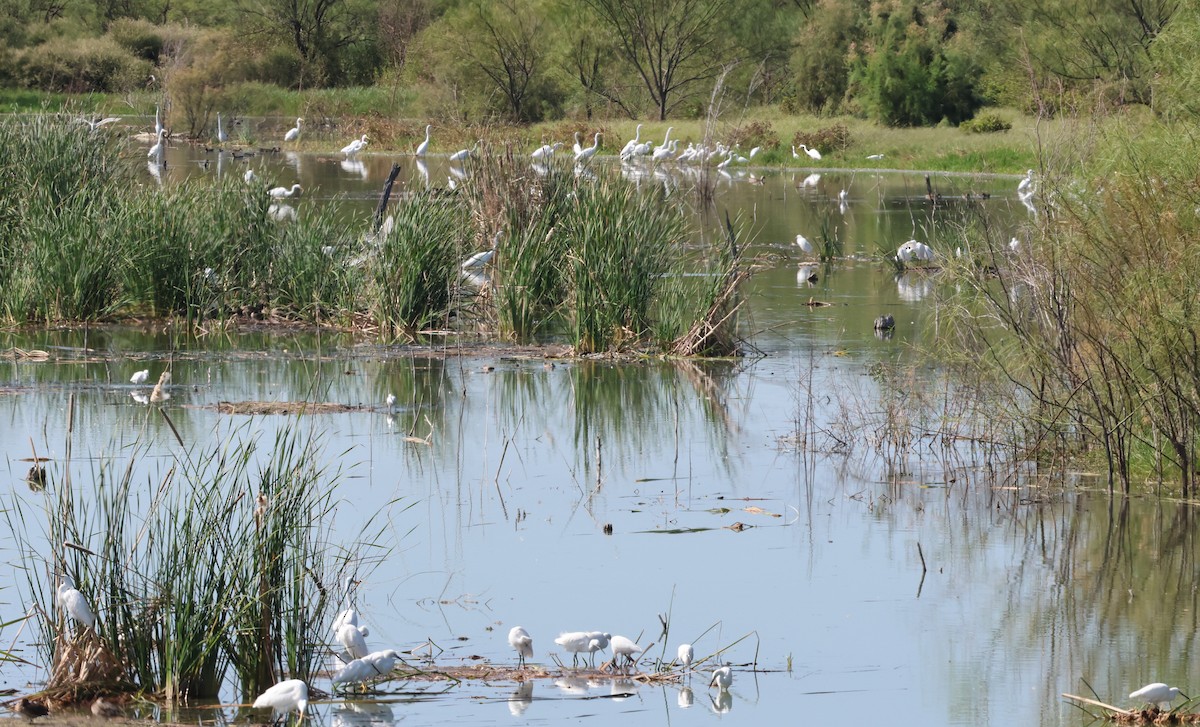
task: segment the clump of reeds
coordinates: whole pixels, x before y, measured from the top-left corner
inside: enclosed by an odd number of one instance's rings
[[[435,322],[445,322],[460,272],[460,257],[470,233],[465,207],[456,199],[428,194],[420,194],[400,200],[391,208],[394,224],[390,232],[375,242],[376,247],[368,259],[369,299],[368,309],[386,333],[413,338],[425,327]]]
[[[30,598],[40,606],[43,658],[54,665],[45,690],[57,700],[77,700],[132,689],[173,699],[216,697],[222,685],[235,676],[243,694],[253,695],[285,675],[309,679],[319,668],[332,611],[339,605],[341,571],[359,558],[360,547],[338,548],[324,539],[336,506],[331,494],[341,472],[323,467],[319,439],[297,427],[285,429],[265,449],[249,427],[224,433],[211,448],[180,454],[163,472],[143,473],[140,447],[122,464],[103,459],[85,486],[73,482],[69,460],[48,489],[44,519],[49,549],[44,580],[38,554],[25,553]],[[94,631],[63,622],[53,602],[53,589],[64,574],[71,576],[99,618]],[[42,519],[17,502],[6,515],[15,533],[25,533]]]
[[[740,291],[742,283],[748,274],[741,264],[741,250],[733,222],[726,216],[726,246],[717,248],[715,258],[709,265],[711,273],[707,275],[689,276],[676,275],[670,281],[675,289],[662,297],[664,305],[659,309],[674,311],[674,315],[662,315],[660,322],[660,331],[670,337],[664,347],[672,354],[682,356],[734,356],[740,352],[740,340],[737,333],[737,315],[741,305]],[[682,323],[687,326],[683,331],[678,331]]]

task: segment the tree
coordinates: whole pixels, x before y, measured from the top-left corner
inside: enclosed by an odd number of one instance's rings
[[[791,59],[796,106],[800,109],[816,112],[836,113],[840,111],[846,95],[850,71],[849,60],[851,48],[862,41],[864,33],[864,22],[867,17],[865,0],[820,0],[813,11],[810,21],[801,32]]]
[[[462,47],[478,68],[500,92],[506,101],[513,120],[520,121],[532,121],[540,119],[541,114],[529,103],[531,94],[543,73],[545,47],[543,22],[539,13],[527,3],[521,3],[517,0],[502,0],[498,2],[478,1],[474,9],[477,20],[474,33],[468,32]]]
[[[735,5],[734,0],[582,0],[612,32],[617,41],[618,52],[636,71],[646,88],[661,120],[665,120],[675,105],[700,89],[700,83],[714,79],[724,63],[729,60],[731,43],[726,39]]]
[[[339,83],[343,78],[342,55],[350,46],[366,41],[371,14],[354,5],[351,0],[262,0],[258,2],[243,0],[242,8],[246,13],[259,19],[260,31],[290,45],[300,57],[304,74],[299,83]]]

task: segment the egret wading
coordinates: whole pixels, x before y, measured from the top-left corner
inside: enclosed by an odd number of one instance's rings
[[[290,189],[282,186],[273,188],[269,191],[269,195],[273,198],[289,198],[300,195],[302,191],[302,187],[299,183],[295,183]]]
[[[1154,705],[1165,711],[1170,709],[1171,702],[1182,693],[1175,687],[1170,687],[1164,683],[1151,683],[1131,693],[1129,698],[1140,702]],[[1186,700],[1188,695],[1183,695]]]
[[[298,711],[300,719],[303,720],[308,702],[308,688],[304,681],[297,679],[289,679],[278,683],[268,689],[255,699],[252,706],[257,709],[264,708],[269,708],[273,710],[273,714],[278,713],[286,714],[294,709]]]
[[[284,139],[285,142],[291,142],[297,140],[301,132],[301,126],[303,119],[301,118],[297,118],[295,127],[286,132]]]
[[[431,125],[427,125],[425,131],[425,136],[424,141],[419,144],[415,152],[416,156],[420,157],[425,155],[429,147],[431,134]]]
[[[529,633],[522,627],[518,626],[514,626],[510,631],[508,635],[508,642],[518,655],[518,668],[524,668],[525,664],[525,660],[533,655],[532,639]]]

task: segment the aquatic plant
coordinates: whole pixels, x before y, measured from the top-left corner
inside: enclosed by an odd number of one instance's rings
[[[54,665],[44,693],[52,699],[69,702],[107,692],[135,690],[171,699],[210,698],[234,675],[244,695],[254,694],[284,674],[309,679],[319,668],[329,621],[346,568],[371,567],[363,549],[386,552],[377,538],[345,549],[324,539],[337,506],[331,494],[342,472],[322,465],[320,437],[298,425],[284,429],[264,448],[250,425],[219,433],[210,447],[179,452],[162,472],[141,474],[145,447],[135,446],[124,463],[102,458],[86,484],[75,482],[69,455],[47,489],[44,514],[35,514],[17,498],[6,517],[21,542],[36,542],[29,529],[43,524],[49,553],[22,553],[29,591],[44,638],[38,644],[45,662]],[[94,631],[65,621],[46,596],[64,576],[72,578],[99,616]]]

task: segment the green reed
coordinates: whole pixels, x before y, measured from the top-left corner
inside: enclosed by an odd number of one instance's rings
[[[138,475],[146,451],[135,446],[125,462],[101,459],[85,486],[72,482],[70,461],[50,477],[43,514],[31,512],[19,498],[5,515],[19,542],[32,542],[30,528],[45,526],[50,553],[21,553],[31,599],[40,615],[42,658],[54,666],[45,691],[60,698],[77,699],[97,694],[134,690],[170,699],[215,697],[227,680],[235,677],[244,695],[253,695],[285,675],[308,679],[319,670],[335,599],[328,596],[349,566],[368,561],[363,552],[385,553],[376,538],[345,548],[325,540],[336,506],[332,496],[342,472],[324,467],[319,438],[296,424],[264,446],[249,425],[222,433],[211,447],[179,453],[160,473]],[[99,616],[96,636],[112,669],[97,675],[91,661],[66,664],[77,645],[95,637],[58,613],[52,596],[63,574],[71,576]]]

